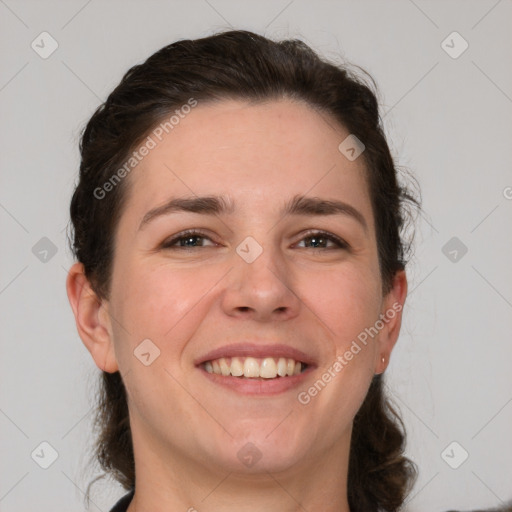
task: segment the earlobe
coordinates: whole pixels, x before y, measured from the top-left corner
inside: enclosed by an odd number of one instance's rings
[[[93,289],[85,274],[83,264],[75,262],[69,270],[66,282],[67,295],[74,314],[77,328],[80,337],[93,358],[97,366],[102,370],[111,373],[119,370],[115,356],[112,332],[108,312],[108,304],[104,299],[100,299]]]
[[[379,350],[377,354],[376,373],[383,373],[390,361],[390,355],[398,339],[401,326],[402,315],[407,293],[407,280],[405,270],[397,271],[393,279],[392,287],[388,294],[384,297],[381,318],[384,324],[383,328],[379,334]]]

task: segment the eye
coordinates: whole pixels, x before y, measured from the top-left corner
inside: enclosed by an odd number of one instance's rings
[[[348,249],[350,248],[349,244],[342,239],[333,234],[321,231],[315,231],[313,232],[309,232],[307,236],[303,237],[300,243],[303,241],[308,241],[313,244],[316,244],[311,248],[316,249],[335,250],[344,249]],[[327,247],[328,242],[334,243],[334,247]]]
[[[209,246],[204,244],[205,240],[210,241],[209,247],[217,245],[210,238],[200,231],[194,230],[187,230],[173,237],[164,241],[161,245],[161,249],[180,250],[187,250]],[[350,245],[342,239],[333,234],[321,231],[314,231],[307,234],[296,246],[297,247],[304,241],[313,244],[311,248],[315,249],[332,250],[350,249]],[[327,245],[331,241],[331,248]],[[309,248],[304,246],[300,248]],[[202,239],[203,243],[199,243]]]
[[[197,240],[212,240],[204,234],[198,231],[194,230],[188,230],[164,241],[161,245],[161,249],[183,249],[185,250],[190,249],[194,249],[200,247],[204,247],[204,244],[199,245]],[[212,245],[216,245],[213,242]]]

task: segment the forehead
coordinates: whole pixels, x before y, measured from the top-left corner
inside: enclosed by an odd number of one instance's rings
[[[326,113],[320,113],[304,103],[284,100],[253,104],[244,101],[224,100],[219,102],[198,104],[187,114],[175,119],[175,124],[167,125],[167,132],[158,126],[149,135],[153,147],[130,174],[128,209],[140,217],[145,211],[166,201],[170,196],[221,195],[232,197],[237,208],[252,207],[258,208],[258,213],[277,211],[286,200],[295,195],[311,195],[344,200],[356,206],[372,225],[371,210],[366,181],[366,170],[363,157],[350,162],[337,148],[350,133]]]

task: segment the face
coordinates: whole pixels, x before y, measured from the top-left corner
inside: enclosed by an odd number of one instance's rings
[[[99,366],[121,371],[126,386],[136,455],[138,446],[180,463],[237,472],[282,471],[348,454],[352,421],[365,396],[383,354],[388,355],[396,338],[396,325],[400,315],[395,299],[403,299],[404,290],[382,297],[374,222],[362,156],[351,162],[337,148],[349,134],[345,129],[305,104],[282,100],[255,105],[228,100],[195,107],[141,162],[129,175],[127,200],[116,230],[111,293],[104,307],[109,341],[94,356]],[[377,335],[361,335],[377,323]],[[186,198],[190,200],[172,205],[169,201]]]

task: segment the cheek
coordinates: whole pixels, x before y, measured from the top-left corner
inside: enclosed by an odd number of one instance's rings
[[[162,360],[171,359],[179,364],[181,354],[202,324],[211,324],[223,320],[217,316],[222,309],[222,293],[226,290],[223,280],[230,266],[206,265],[201,267],[173,269],[170,264],[146,265],[139,262],[121,270],[113,282],[112,292],[114,325],[118,363],[126,356],[125,363],[133,362],[132,353],[143,340],[150,339],[161,350]],[[302,302],[295,321],[298,329],[304,321],[325,339],[325,349],[332,361],[349,350],[352,342],[367,327],[373,324],[378,316],[380,284],[369,266],[348,263],[344,266],[320,270],[312,267],[291,270],[288,279],[290,287]],[[368,350],[363,350],[356,358],[362,363]]]
[[[356,266],[348,266],[338,272],[310,275],[304,282],[303,290],[313,290],[308,296],[308,304],[324,324],[328,326],[326,344],[330,347],[329,356],[318,373],[317,378],[308,388],[301,389],[299,400],[301,406],[300,410],[306,410],[318,420],[317,433],[319,437],[325,436],[325,432],[341,432],[348,428],[349,421],[353,418],[364,400],[374,373],[373,363],[376,346],[372,338],[367,337],[366,343],[360,341],[364,336],[365,330],[374,324],[379,317],[381,300],[380,291],[380,282],[369,268],[361,269]],[[318,285],[312,288],[311,283]]]
[[[184,342],[198,322],[197,316],[201,310],[201,300],[207,296],[222,277],[223,271],[212,268],[179,270],[171,269],[163,265],[152,267],[140,265],[132,267],[122,274],[127,277],[118,279],[113,291],[114,303],[113,313],[122,328],[117,330],[121,337],[130,339],[129,346],[131,350],[144,339],[149,338],[161,349],[173,351],[181,349],[180,339]]]
[[[375,278],[375,274],[366,267],[348,266],[337,271],[305,274],[301,279],[301,296],[323,324],[328,327],[327,331],[336,341],[336,353],[344,352],[353,340],[366,328],[374,324],[378,317],[381,299],[380,292],[380,281]]]

